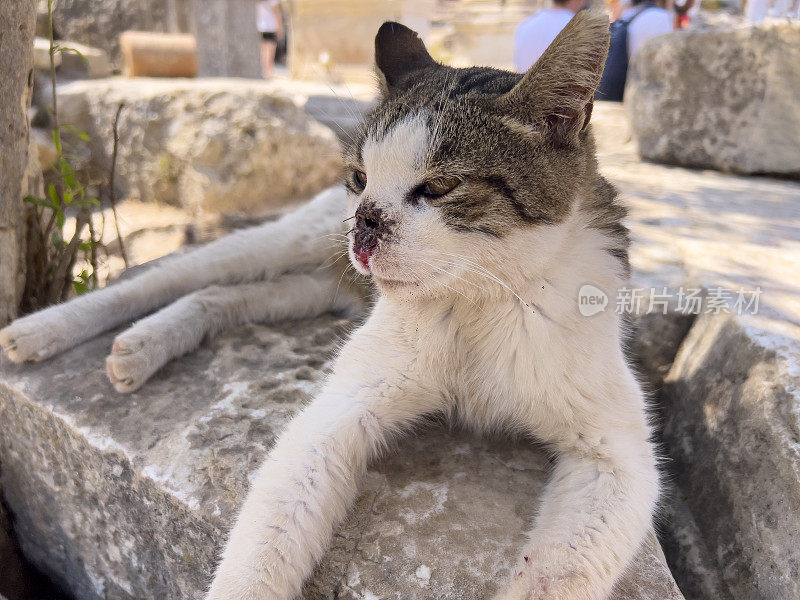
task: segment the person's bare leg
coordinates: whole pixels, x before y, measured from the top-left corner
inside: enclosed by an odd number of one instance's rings
[[[277,48],[277,42],[273,40],[266,40],[262,39],[261,42],[260,49],[262,72],[263,78],[268,79],[273,76],[274,68],[274,61]]]

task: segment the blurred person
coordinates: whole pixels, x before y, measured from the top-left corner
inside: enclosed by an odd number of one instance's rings
[[[674,30],[675,17],[672,11],[673,5],[673,0],[663,0],[659,2],[654,2],[639,0],[633,0],[633,6],[623,12],[621,19],[629,22],[627,44],[628,58],[632,58],[645,43],[656,36],[668,33]]]
[[[611,24],[611,33],[609,50],[603,74],[595,96],[599,100],[622,101],[630,61],[645,43],[651,39],[674,30],[675,19],[671,11],[673,0],[661,0],[657,3],[649,0],[633,0],[633,6],[623,11],[620,18]]]
[[[518,72],[525,72],[535,63],[545,50],[576,13],[586,7],[586,0],[553,0],[553,7],[540,10],[516,27],[514,38],[514,65]]]
[[[261,36],[260,50],[261,54],[262,75],[266,79],[271,77],[273,73],[276,51],[279,41],[283,36],[283,20],[278,0],[260,0],[257,4],[257,26]]]
[[[699,11],[700,3],[693,0],[675,0],[673,7],[675,14],[675,29],[687,29],[691,23],[691,19],[696,16]]]

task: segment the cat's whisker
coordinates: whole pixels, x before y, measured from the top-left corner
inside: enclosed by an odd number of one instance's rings
[[[339,291],[343,277],[347,274],[349,270],[355,270],[351,263],[348,262],[345,268],[342,272],[337,283],[336,290],[334,294],[334,303],[338,295]],[[351,279],[351,283],[355,283],[355,279]]]
[[[348,113],[350,117],[354,119],[357,122],[361,122],[364,116],[357,115],[352,108],[333,88],[329,83],[325,83],[329,89],[333,94],[335,99],[343,106]],[[345,83],[345,88],[353,101],[356,102],[349,88]]]
[[[317,106],[317,110],[340,130],[349,143],[354,143],[354,138],[352,133],[346,130],[338,123],[337,119],[323,108]],[[328,86],[333,93],[335,98],[348,109],[347,105],[336,93],[330,86]],[[361,118],[354,116],[351,110],[350,115],[358,121]]]
[[[319,268],[320,270],[331,267],[344,257],[348,256],[348,252],[346,251],[340,251],[335,253],[324,262]]]
[[[470,298],[463,293],[455,289],[443,282],[432,277],[429,279],[439,285],[443,286],[464,298],[474,306],[477,306],[474,300]],[[424,260],[420,259],[423,263],[429,266],[439,272],[448,275],[452,275],[449,271],[428,262]]]
[[[469,285],[471,285],[477,288],[481,291],[485,291],[485,288],[473,281],[468,280],[463,278],[449,270],[441,268],[429,263],[422,259],[419,259],[424,263],[444,273]],[[452,261],[445,261],[441,259],[433,259],[435,260],[439,260],[445,264],[449,267],[456,266]]]
[[[449,253],[445,253],[446,255],[451,256],[462,261],[476,269],[480,270],[482,272],[472,271],[477,274],[481,274],[490,279],[496,282],[512,294],[521,302],[526,306],[530,306],[529,302],[525,300],[505,282],[483,266],[470,260],[469,258],[461,255]]]

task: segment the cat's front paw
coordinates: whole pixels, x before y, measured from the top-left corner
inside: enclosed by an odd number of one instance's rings
[[[106,372],[110,382],[118,392],[127,393],[133,392],[143,385],[155,372],[169,360],[168,352],[161,348],[159,338],[155,335],[145,335],[129,330],[116,337],[113,344],[111,353],[106,359]]]
[[[13,362],[18,363],[26,361],[42,361],[73,345],[64,331],[64,324],[58,322],[42,313],[36,313],[16,320],[0,331],[0,346],[4,355]]]
[[[501,592],[495,595],[492,600],[604,600],[608,594],[606,586],[592,581],[579,569],[560,569],[549,564],[550,568],[542,568],[546,563],[534,564],[532,560],[526,557],[524,565],[517,571],[510,585]]]

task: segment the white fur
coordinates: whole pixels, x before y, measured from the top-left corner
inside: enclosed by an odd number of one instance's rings
[[[515,232],[502,240],[450,230],[435,209],[402,202],[406,192],[425,178],[424,151],[431,138],[421,115],[403,122],[380,139],[369,140],[363,149],[368,182],[362,197],[349,197],[350,212],[367,195],[397,222],[391,242],[382,242],[368,264],[382,294],[370,316],[345,345],[322,392],[286,429],[261,467],[234,527],[208,596],[209,600],[291,600],[326,549],[335,526],[344,517],[368,463],[392,437],[426,414],[442,411],[480,430],[510,428],[547,443],[559,457],[527,546],[521,549],[519,573],[496,600],[599,600],[606,598],[648,530],[659,487],[642,393],[621,351],[622,329],[617,315],[609,310],[589,318],[579,315],[578,288],[589,282],[610,292],[624,283],[618,264],[604,249],[608,241],[588,224],[577,197],[574,209],[563,223]],[[204,335],[241,320],[308,316],[334,306],[331,278],[307,273],[333,255],[345,201],[341,189],[320,194],[311,204],[275,223],[238,233],[153,268],[138,277],[18,320],[0,332],[0,341],[11,360],[42,359],[155,308],[191,294],[119,335],[109,363],[110,374],[120,390],[134,389],[165,361],[196,346]],[[207,286],[262,282],[223,288]]]
[[[621,351],[621,324],[613,312],[582,318],[577,307],[578,289],[587,281],[611,291],[623,283],[618,263],[604,250],[607,242],[576,207],[563,223],[514,233],[502,243],[484,236],[449,231],[432,209],[413,209],[401,203],[406,191],[419,184],[420,167],[414,153],[422,145],[409,142],[401,154],[392,140],[421,140],[420,119],[402,122],[381,141],[368,141],[364,152],[368,184],[360,198],[351,198],[351,207],[367,196],[398,222],[390,242],[382,243],[368,264],[382,293],[369,319],[347,342],[323,391],[287,428],[263,465],[241,511],[208,596],[209,600],[291,600],[324,552],[334,529],[356,496],[356,486],[368,463],[392,436],[423,415],[441,411],[455,416],[478,429],[509,427],[547,443],[560,456],[517,575],[497,600],[600,600],[606,598],[648,531],[659,486],[642,393]]]

